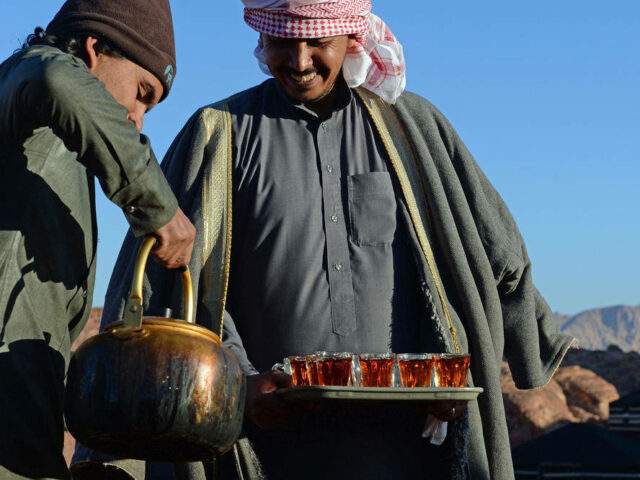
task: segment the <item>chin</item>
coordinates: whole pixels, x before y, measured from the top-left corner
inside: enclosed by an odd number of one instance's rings
[[[318,93],[318,92],[309,91],[291,90],[287,90],[288,95],[292,98],[303,103],[310,103],[319,100],[324,96],[322,92]]]

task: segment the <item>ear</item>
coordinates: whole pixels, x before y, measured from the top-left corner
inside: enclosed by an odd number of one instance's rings
[[[85,41],[83,48],[83,53],[85,57],[86,62],[90,72],[94,71],[100,61],[100,57],[102,54],[98,53],[95,48],[95,44],[99,41],[94,37],[88,36]]]
[[[352,35],[349,35],[348,39],[348,43],[347,46],[349,49],[353,47],[357,42],[356,38]]]

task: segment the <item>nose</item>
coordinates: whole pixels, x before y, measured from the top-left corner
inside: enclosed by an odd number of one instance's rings
[[[142,113],[138,111],[133,111],[135,112],[129,112],[127,116],[127,119],[132,122],[135,126],[138,132],[141,132],[143,128],[143,119],[144,113]]]
[[[311,52],[309,47],[307,43],[303,41],[294,44],[290,56],[290,66],[297,71],[302,72],[309,69],[313,67],[313,62]]]

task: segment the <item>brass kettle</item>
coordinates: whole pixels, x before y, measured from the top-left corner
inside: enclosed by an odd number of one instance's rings
[[[189,269],[181,272],[185,320],[159,317],[142,317],[142,287],[145,265],[156,238],[150,237],[143,242],[137,257],[132,285],[123,320],[108,325],[103,332],[83,342],[72,356],[68,372],[65,400],[65,418],[70,432],[82,444],[92,449],[119,457],[178,462],[209,460],[229,450],[240,434],[244,411],[245,379],[239,363],[232,353],[222,346],[217,334],[193,323],[193,294]]]

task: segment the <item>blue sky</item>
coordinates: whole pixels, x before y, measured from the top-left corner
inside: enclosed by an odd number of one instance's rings
[[[570,314],[591,308],[621,304],[640,305],[640,2],[636,0],[575,0],[526,2],[494,1],[373,0],[375,13],[386,21],[404,46],[407,63],[407,88],[432,101],[449,119],[510,208],[519,225],[532,258],[534,280],[554,311]],[[242,22],[242,6],[239,0],[212,1],[174,0],[172,4],[176,32],[178,72],[171,96],[145,119],[144,133],[149,136],[160,159],[181,127],[197,108],[265,80],[252,55],[257,35]],[[28,0],[24,2],[4,2],[0,19],[0,56],[7,57],[36,25],[45,26],[63,2],[56,0]],[[94,305],[101,305],[115,258],[127,226],[121,213],[99,192],[99,258]]]

